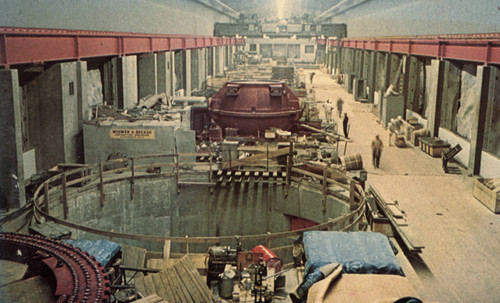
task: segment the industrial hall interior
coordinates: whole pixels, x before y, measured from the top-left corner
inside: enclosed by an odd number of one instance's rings
[[[185,303],[274,302],[413,303],[500,302],[500,35],[500,1],[493,0],[233,0],[0,0],[0,302],[57,303]]]

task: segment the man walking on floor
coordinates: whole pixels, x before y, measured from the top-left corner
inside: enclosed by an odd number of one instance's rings
[[[343,106],[344,100],[343,102],[342,98],[338,98],[337,101],[337,106],[338,114],[339,118],[341,118]]]
[[[326,123],[330,123],[332,121],[332,117],[333,105],[332,107],[331,102],[328,98],[326,102],[323,106],[325,114],[325,117]]]
[[[344,113],[343,125],[343,129],[344,135],[347,139],[348,137],[348,131],[349,133],[348,126],[349,124],[348,123],[349,119],[347,115],[347,113]]]
[[[371,144],[372,152],[372,159],[374,167],[375,168],[379,168],[381,153],[382,153],[383,145],[382,141],[380,139],[378,134],[377,134]]]
[[[313,73],[310,73],[310,80],[312,86],[313,83],[313,79],[315,75],[315,72],[311,72]]]

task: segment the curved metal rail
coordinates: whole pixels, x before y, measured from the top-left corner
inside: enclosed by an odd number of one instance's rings
[[[117,159],[73,170],[51,177],[38,187],[35,192],[33,200],[34,216],[37,221],[41,222],[43,218],[79,230],[95,234],[112,239],[119,238],[124,239],[163,242],[167,240],[179,243],[185,243],[187,254],[189,250],[189,244],[201,243],[210,244],[239,240],[243,242],[248,241],[259,241],[266,244],[270,249],[272,240],[295,237],[306,231],[317,230],[351,231],[356,229],[358,225],[364,218],[366,202],[366,195],[361,185],[352,179],[350,185],[343,184],[333,179],[329,178],[326,169],[323,176],[295,168],[290,169],[294,176],[286,179],[288,184],[299,176],[310,178],[321,184],[323,188],[323,211],[326,206],[326,196],[331,195],[327,185],[334,185],[350,191],[350,197],[344,197],[344,201],[349,201],[351,206],[351,212],[313,227],[298,230],[264,234],[224,236],[218,237],[200,237],[158,236],[138,234],[130,234],[103,230],[72,222],[66,220],[68,212],[67,202],[68,196],[97,187],[101,193],[101,207],[105,202],[104,187],[108,184],[125,180],[130,181],[131,195],[133,195],[134,180],[141,178],[152,178],[175,177],[179,185],[181,174],[189,174],[182,170],[183,163],[179,163],[179,159],[188,156],[192,156],[196,154],[168,154],[166,155],[151,155]],[[64,210],[64,219],[50,215],[49,208],[52,203],[62,203]],[[160,163],[137,164],[144,160],[163,159],[175,159],[174,163]],[[204,184],[216,184],[211,182],[212,167],[207,172],[210,181]],[[106,167],[112,167],[121,163],[121,167],[106,170]],[[197,163],[189,162],[190,165],[206,165],[206,163]],[[158,172],[158,168],[162,169],[167,168],[167,172]],[[79,188],[69,187],[77,184],[83,185]],[[155,169],[156,173],[146,173]],[[281,249],[291,249],[291,245]]]
[[[110,286],[108,276],[103,266],[93,257],[89,256],[89,254],[69,244],[48,238],[39,236],[34,236],[22,234],[0,233],[0,258],[30,265],[30,272],[34,275],[40,274],[43,268],[49,268],[52,272],[57,282],[56,288],[54,294],[59,302],[78,303],[76,302],[99,303],[109,302],[110,296]]]

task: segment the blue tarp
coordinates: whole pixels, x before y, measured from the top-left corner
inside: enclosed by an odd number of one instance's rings
[[[109,241],[103,240],[62,240],[65,242],[79,248],[84,251],[88,252],[90,256],[94,256],[104,267],[107,267],[109,263],[117,253],[121,250],[121,246],[117,243]]]
[[[338,263],[342,264],[344,273],[394,274],[404,276],[403,272],[394,254],[387,236],[379,233],[367,232],[338,232],[316,231],[311,231],[303,233],[303,242],[306,260],[306,267],[305,274],[314,272],[317,268],[330,263]]]

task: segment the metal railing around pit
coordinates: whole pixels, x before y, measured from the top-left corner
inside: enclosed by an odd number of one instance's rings
[[[36,189],[33,200],[34,218],[39,223],[45,220],[50,220],[67,227],[113,239],[122,239],[163,242],[168,241],[185,244],[185,253],[189,253],[189,244],[199,244],[216,245],[222,242],[249,241],[256,241],[264,243],[276,253],[282,253],[292,249],[293,245],[277,247],[272,247],[272,240],[297,237],[305,231],[318,230],[347,231],[358,230],[365,217],[366,203],[366,195],[361,184],[354,180],[347,178],[351,184],[345,184],[329,177],[331,172],[327,169],[320,175],[296,168],[289,168],[285,185],[287,188],[292,181],[300,182],[302,178],[309,178],[322,185],[323,191],[323,212],[326,206],[326,197],[336,191],[331,191],[331,186],[338,186],[350,192],[349,198],[343,196],[343,200],[348,199],[351,207],[351,212],[315,226],[298,230],[263,234],[224,236],[219,237],[159,236],[123,233],[103,230],[68,221],[68,197],[75,194],[98,188],[100,193],[100,204],[102,208],[105,204],[105,185],[126,180],[130,181],[130,196],[134,196],[134,181],[138,179],[147,179],[171,177],[176,177],[178,192],[182,175],[190,173],[183,169],[183,165],[198,166],[204,166],[208,182],[199,182],[195,184],[216,185],[211,181],[212,173],[215,168],[211,155],[209,155],[210,163],[181,162],[180,159],[196,156],[200,154],[169,154],[167,155],[153,155],[116,159],[61,173],[48,179]],[[51,215],[50,206],[59,202],[63,209],[63,218]],[[201,170],[195,170],[198,176]],[[155,163],[146,163],[153,160]]]

